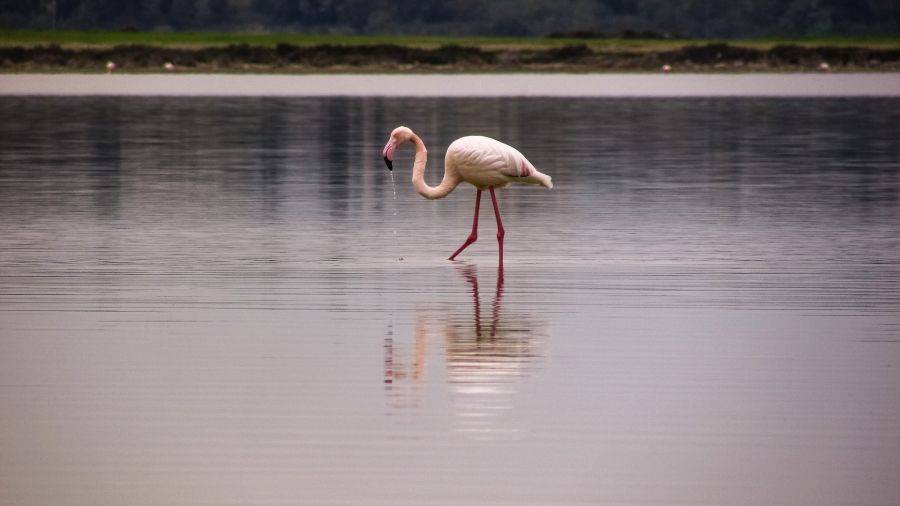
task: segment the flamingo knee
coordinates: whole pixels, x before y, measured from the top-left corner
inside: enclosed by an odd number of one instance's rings
[[[467,238],[463,245],[458,248],[448,259],[452,261],[457,256],[466,248],[477,240],[477,233],[473,232]]]

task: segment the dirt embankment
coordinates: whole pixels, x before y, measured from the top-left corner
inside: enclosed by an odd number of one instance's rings
[[[67,49],[56,45],[29,47],[0,47],[0,71],[105,71],[107,61],[115,62],[116,71],[159,71],[167,62],[174,71],[268,71],[291,72],[352,71],[376,72],[415,71],[653,71],[667,64],[674,71],[764,71],[861,70],[900,71],[900,50],[856,47],[809,47],[786,45],[764,50],[723,44],[687,46],[671,51],[594,51],[586,45],[572,45],[547,49],[487,49],[450,45],[427,49],[397,45],[328,45],[300,46],[280,44],[274,47],[236,45],[192,49],[136,45],[125,45],[106,48]]]

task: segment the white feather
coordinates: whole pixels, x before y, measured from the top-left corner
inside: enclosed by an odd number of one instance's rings
[[[511,183],[537,184],[552,188],[552,181],[550,177],[540,172],[516,149],[492,138],[481,136],[468,136],[457,139],[448,147],[445,157],[445,169],[456,171],[462,179],[479,188],[484,189],[490,187],[504,187]]]

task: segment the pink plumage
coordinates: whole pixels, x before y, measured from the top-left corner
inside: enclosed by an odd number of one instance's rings
[[[456,140],[448,147],[445,159],[445,168],[457,171],[463,180],[481,189],[490,187],[499,188],[515,183],[542,185],[552,189],[552,181],[550,177],[540,172],[516,149],[492,138],[480,136],[467,136]]]
[[[395,150],[406,142],[411,142],[417,149],[413,168],[412,183],[418,193],[429,200],[443,198],[462,182],[470,183],[477,188],[475,211],[472,231],[466,241],[449,259],[453,260],[457,255],[477,239],[477,226],[481,195],[484,189],[489,189],[498,226],[499,262],[502,269],[503,263],[503,243],[504,231],[494,190],[515,183],[538,185],[553,189],[552,177],[538,171],[517,149],[491,138],[482,136],[465,136],[451,143],[446,152],[444,173],[441,183],[436,187],[428,186],[424,179],[427,157],[427,151],[423,141],[409,128],[401,126],[393,130],[382,154],[387,165],[391,171]]]

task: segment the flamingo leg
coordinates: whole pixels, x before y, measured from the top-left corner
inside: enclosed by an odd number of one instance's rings
[[[475,209],[472,230],[470,234],[462,246],[459,247],[449,258],[451,261],[466,248],[477,240],[477,232],[480,203],[482,193],[482,189],[477,189]],[[492,194],[493,196],[493,189],[491,189]],[[496,210],[496,203],[495,208]]]
[[[495,216],[497,223],[497,236],[499,247],[499,267],[502,276],[503,260],[503,243],[505,234],[500,213],[495,194],[494,188],[490,187],[489,189],[491,196]]]

